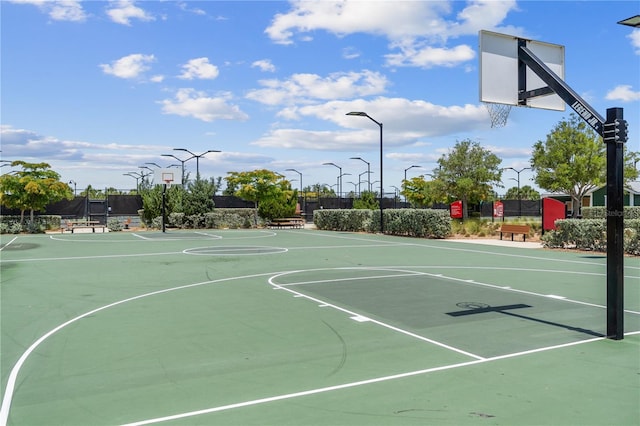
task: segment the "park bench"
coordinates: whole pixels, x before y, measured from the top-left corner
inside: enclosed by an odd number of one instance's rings
[[[523,241],[526,241],[526,237],[530,231],[530,226],[528,225],[507,224],[503,224],[499,230],[500,234],[500,240],[502,240],[503,233],[511,234],[511,239],[513,242],[515,234],[523,234]]]
[[[266,225],[270,228],[279,228],[277,229],[286,228],[304,228],[304,219],[300,218],[292,217],[294,218],[280,218],[274,219]]]
[[[90,229],[92,233],[96,233],[96,229],[103,233],[106,232],[106,226],[102,224],[98,221],[84,220],[67,220],[66,223],[66,228],[61,231],[69,231],[72,233],[77,230],[79,231],[80,229],[87,230],[86,233]]]

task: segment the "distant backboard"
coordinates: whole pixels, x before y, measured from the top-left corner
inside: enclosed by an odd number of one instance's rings
[[[519,37],[482,30],[479,35],[480,69],[480,101],[485,102],[563,111],[566,104],[564,100],[554,93],[528,98],[522,103],[519,102],[519,70],[518,51]],[[526,46],[539,58],[544,62],[546,66],[563,80],[565,71],[564,46],[529,40],[524,40]],[[526,93],[548,87],[533,71],[526,68]]]
[[[169,186],[176,183],[176,178],[179,178],[179,173],[177,173],[175,169],[163,168],[154,169],[154,184],[157,185],[167,184]]]

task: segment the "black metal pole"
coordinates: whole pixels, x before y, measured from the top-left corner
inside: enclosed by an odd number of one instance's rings
[[[624,245],[623,240],[624,224],[623,180],[624,160],[623,155],[624,141],[608,140],[605,136],[607,164],[607,200],[606,205],[607,225],[607,337],[616,340],[621,340],[624,336],[624,307],[623,303],[624,287]],[[623,108],[609,108],[606,113],[605,132],[609,128],[615,128],[615,120],[623,120]]]
[[[383,203],[383,197],[384,197],[383,193],[384,189],[383,180],[383,125],[380,121],[376,123],[379,125],[380,131],[380,233],[384,235],[384,226]]]
[[[162,230],[163,234],[166,230],[165,225],[165,220],[166,210],[165,206],[166,192],[167,184],[165,183],[163,184],[162,199]]]

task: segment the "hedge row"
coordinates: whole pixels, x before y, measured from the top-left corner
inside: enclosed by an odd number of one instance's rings
[[[583,250],[588,250],[605,252],[607,248],[606,220],[600,219],[565,219],[556,221],[556,230],[545,233],[541,238],[545,247],[554,248],[573,248]],[[640,255],[640,219],[630,219],[624,221],[624,249],[625,253],[633,255]]]
[[[166,225],[183,229],[217,229],[230,228],[228,229],[251,228],[261,226],[263,222],[262,218],[256,217],[256,210],[251,208],[216,208],[214,211],[203,214],[189,215],[182,213],[171,213],[167,218]],[[160,229],[162,224],[161,217],[155,218],[151,226]]]
[[[385,234],[416,237],[437,238],[444,238],[451,234],[451,221],[448,210],[422,209],[384,209],[383,213],[384,229]],[[322,209],[314,211],[314,223],[318,229],[338,231],[361,232],[380,232],[380,210],[354,209],[349,210],[341,209]]]
[[[4,215],[0,215],[0,234],[18,234],[23,232],[32,233],[42,233],[48,230],[60,229],[61,223],[61,216],[57,215],[41,215],[35,216],[33,222],[30,219],[29,215],[25,215],[22,225],[20,222],[20,216]]]
[[[606,214],[606,207],[600,206],[596,207],[583,207],[581,211],[584,219],[605,219],[607,215]],[[624,206],[624,219],[640,219],[640,206]]]

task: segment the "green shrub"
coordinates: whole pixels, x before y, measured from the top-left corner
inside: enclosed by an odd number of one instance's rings
[[[544,246],[550,248],[573,248],[583,250],[606,251],[607,247],[606,220],[600,219],[565,219],[556,221],[556,230],[548,231],[543,235],[542,240]],[[626,254],[640,255],[640,219],[625,219],[624,224],[624,250]]]
[[[451,221],[448,211],[444,210],[422,209],[385,209],[383,215],[385,234],[435,238],[443,238],[451,234]],[[341,209],[314,210],[314,222],[319,229],[340,231],[361,232],[378,232],[380,228],[380,214],[378,210],[353,209],[349,210]]]
[[[107,222],[107,228],[112,232],[122,231],[122,230],[124,226],[122,222],[119,219],[115,218],[109,218]]]
[[[607,208],[603,206],[598,206],[594,207],[582,207],[582,214],[584,219],[606,219],[606,212]],[[625,206],[623,212],[624,210],[624,219],[640,219],[640,206]]]

